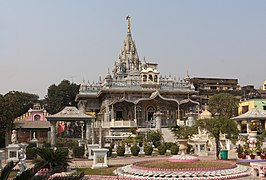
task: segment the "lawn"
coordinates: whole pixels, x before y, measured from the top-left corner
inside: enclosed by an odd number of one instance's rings
[[[195,168],[221,168],[230,167],[231,165],[230,163],[215,161],[201,161],[185,163],[183,162],[175,162],[175,163],[164,160],[160,160],[156,161],[150,161],[138,163],[136,165],[140,167],[153,168],[173,169],[178,169]]]
[[[77,169],[77,173],[75,174],[79,174],[83,172],[86,175],[95,175],[110,176],[115,176],[115,174],[112,174],[114,173],[112,172],[121,166],[110,166],[107,168],[97,169],[85,168],[81,168]]]

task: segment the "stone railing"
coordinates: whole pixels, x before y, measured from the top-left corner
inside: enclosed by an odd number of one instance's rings
[[[131,120],[121,120],[117,121],[113,119],[112,119],[110,124],[110,128],[115,127],[137,127],[137,125],[135,121]]]

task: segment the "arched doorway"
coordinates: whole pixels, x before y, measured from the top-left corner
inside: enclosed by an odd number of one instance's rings
[[[146,118],[147,126],[150,127],[154,127],[154,120],[153,116],[155,112],[155,108],[152,106],[148,106],[147,109]]]

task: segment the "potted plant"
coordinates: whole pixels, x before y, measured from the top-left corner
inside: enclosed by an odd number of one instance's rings
[[[172,126],[170,130],[176,138],[179,143],[179,150],[181,151],[181,155],[187,154],[185,153],[187,148],[187,146],[189,137],[190,138],[195,134],[197,133],[197,128],[188,126],[182,126],[174,125],[176,126]]]
[[[256,148],[251,148],[250,147],[249,152],[250,159],[255,159]]]
[[[243,155],[244,155],[243,152],[244,154],[244,150],[243,147],[239,144],[237,147],[236,152],[238,156],[239,159],[243,159]]]
[[[260,157],[262,159],[266,159],[266,153],[265,155],[266,151],[266,148],[263,148],[261,152]]]

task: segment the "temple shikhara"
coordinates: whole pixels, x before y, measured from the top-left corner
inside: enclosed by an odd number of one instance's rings
[[[107,141],[111,139],[122,139],[131,135],[132,128],[138,128],[136,129],[147,128],[167,129],[172,125],[179,123],[180,120],[198,115],[199,103],[195,101],[197,93],[194,88],[193,84],[191,84],[189,76],[181,80],[168,76],[161,75],[158,64],[153,62],[149,62],[144,57],[142,61],[138,54],[137,47],[133,39],[131,29],[130,17],[128,15],[127,20],[128,24],[127,33],[117,60],[112,67],[112,71],[108,71],[103,80],[99,79],[98,83],[81,83],[79,93],[76,97],[78,104],[78,108],[83,112],[90,115],[94,115],[101,114],[101,124],[105,131],[103,136]]]

